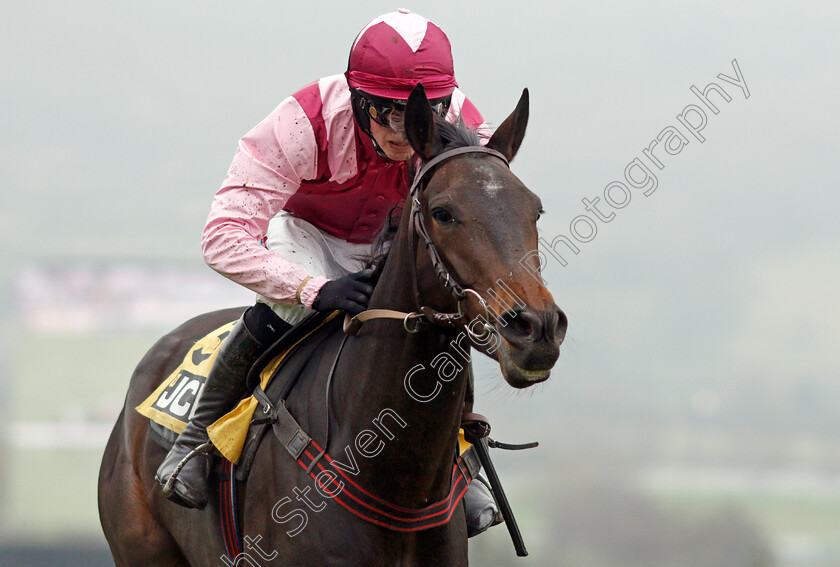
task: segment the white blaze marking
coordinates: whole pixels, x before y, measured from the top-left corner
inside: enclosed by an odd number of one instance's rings
[[[492,198],[495,198],[498,193],[502,188],[502,185],[494,181],[488,183],[484,185],[484,190],[487,195]]]

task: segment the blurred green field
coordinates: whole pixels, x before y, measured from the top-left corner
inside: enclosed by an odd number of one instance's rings
[[[76,439],[63,446],[38,448],[41,436],[29,440],[27,431],[22,432],[23,437],[11,438],[13,431],[7,427],[6,439],[11,458],[5,460],[2,471],[5,532],[15,540],[42,542],[69,538],[102,539],[96,503],[96,482],[104,444],[122,406],[132,371],[144,354],[162,333],[148,332],[71,335],[59,335],[28,332],[17,336],[9,365],[11,378],[6,385],[9,401],[7,405],[11,422],[53,422],[93,424],[94,439]]]
[[[660,496],[660,502],[663,507],[673,512],[686,515],[706,515],[728,507],[737,507],[748,513],[768,534],[805,534],[840,547],[840,495],[827,496],[777,495],[764,493],[730,494],[718,494],[706,492],[687,492],[671,493]]]
[[[12,377],[8,385],[10,397],[14,402],[10,407],[12,421],[95,420],[114,419],[122,405],[132,372],[139,361],[164,332],[122,332],[70,335],[44,334],[29,332],[17,337],[14,358],[10,363]]]
[[[42,543],[71,538],[96,539],[101,538],[96,501],[96,483],[101,455],[101,450],[47,450],[43,451],[17,450],[8,465],[9,492],[6,496],[8,525],[14,539]]]
[[[702,491],[682,491],[659,494],[658,501],[663,508],[682,517],[704,517],[729,509],[738,509],[748,517],[767,537],[774,551],[775,567],[835,567],[840,564],[840,494],[824,495],[810,495],[790,493],[784,495],[753,491],[737,494]]]

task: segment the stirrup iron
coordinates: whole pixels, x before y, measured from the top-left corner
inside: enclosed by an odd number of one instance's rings
[[[201,453],[208,454],[213,450],[213,443],[209,441],[200,445],[188,453],[179,463],[176,467],[163,487],[162,491],[167,497],[173,493],[174,489],[174,484],[179,474],[183,468],[189,461],[197,456]]]

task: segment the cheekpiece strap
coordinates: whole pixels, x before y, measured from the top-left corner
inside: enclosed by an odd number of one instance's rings
[[[459,283],[453,280],[441,259],[434,244],[428,234],[423,217],[418,196],[419,189],[425,176],[436,166],[447,160],[460,155],[469,154],[489,154],[500,159],[509,167],[509,160],[499,151],[482,146],[466,146],[445,151],[424,164],[416,174],[409,192],[409,196],[411,200],[411,219],[415,230],[422,238],[426,248],[431,257],[432,263],[439,277],[450,292],[459,301],[463,300],[465,293]],[[412,279],[416,301],[419,307],[419,293],[417,289],[417,277],[412,267]],[[413,231],[410,235],[413,248]]]

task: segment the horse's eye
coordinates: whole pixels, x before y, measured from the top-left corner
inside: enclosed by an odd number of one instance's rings
[[[431,213],[432,217],[440,224],[449,224],[455,221],[454,217],[447,211],[441,208],[435,208]]]
[[[538,220],[542,217],[540,216],[545,213],[545,210],[543,209],[539,209],[541,210],[537,211],[536,218],[536,220]]]

